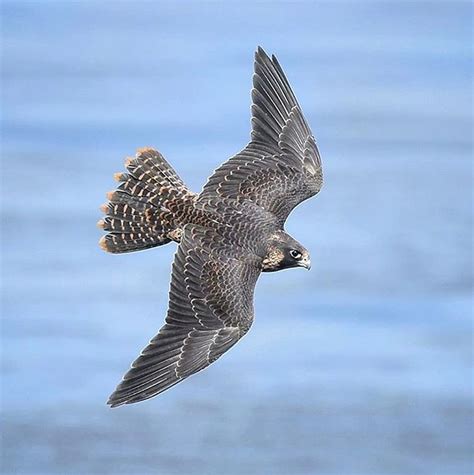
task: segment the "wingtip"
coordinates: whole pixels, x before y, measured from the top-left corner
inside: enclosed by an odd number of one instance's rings
[[[260,46],[258,46],[255,55],[255,62],[263,66],[264,67],[270,67],[274,66],[279,63],[278,62],[276,57],[273,53],[271,56]]]
[[[118,407],[124,403],[119,403],[114,401],[111,396],[109,398],[106,403],[109,407],[111,409]]]
[[[114,391],[109,397],[106,403],[110,408],[115,408],[121,406],[130,404],[133,401],[117,394],[117,391]]]
[[[268,57],[268,56],[264,49],[259,45],[258,44],[255,54],[256,59],[260,58],[261,57],[263,58]]]

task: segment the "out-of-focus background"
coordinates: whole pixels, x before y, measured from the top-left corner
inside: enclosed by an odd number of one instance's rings
[[[3,251],[2,402],[2,466],[4,474],[306,474],[465,474],[472,469],[472,344],[471,151],[471,2],[204,2],[46,1],[3,1],[2,126]],[[157,146],[193,190],[198,191],[213,169],[245,145],[249,136],[249,108],[253,55],[257,44],[278,55],[312,127],[323,156],[325,187],[319,196],[299,207],[290,217],[286,228],[312,251],[312,272],[295,270],[262,276],[256,290],[256,322],[244,341],[210,368],[148,402],[112,410],[104,403],[130,363],[162,324],[166,309],[169,277],[174,245],[120,257],[105,254],[96,246],[101,233],[95,227],[106,192],[114,187],[112,175],[139,146]]]

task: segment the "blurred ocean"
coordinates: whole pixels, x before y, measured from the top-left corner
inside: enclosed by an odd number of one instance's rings
[[[2,474],[164,474],[269,475],[472,474],[473,413],[472,400],[472,179],[471,2],[244,2],[2,1],[2,205],[3,254],[2,395]],[[174,245],[125,256],[106,255],[96,246],[101,233],[95,227],[106,192],[114,187],[112,173],[123,169],[123,158],[142,146],[155,146],[165,155],[192,189],[199,190],[212,170],[247,143],[253,54],[257,44],[279,57],[319,143],[325,171],[325,186],[318,197],[302,205],[291,216],[286,228],[312,252],[313,271],[294,270],[263,276],[256,287],[256,322],[244,341],[210,368],[147,403],[111,410],[104,403],[130,363],[162,324],[166,309],[169,277]]]

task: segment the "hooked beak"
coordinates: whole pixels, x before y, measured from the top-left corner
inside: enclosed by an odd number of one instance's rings
[[[299,264],[300,266],[305,268],[308,270],[312,269],[311,268],[311,264],[310,257],[308,256],[302,259]]]

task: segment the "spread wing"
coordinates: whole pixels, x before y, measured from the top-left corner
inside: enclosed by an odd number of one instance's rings
[[[153,397],[211,364],[236,343],[249,329],[253,319],[253,297],[255,285],[260,272],[253,260],[238,255],[238,250],[226,245],[210,230],[187,224],[174,260],[169,298],[169,308],[165,324],[136,360],[108,401],[112,407],[136,402]]]
[[[323,181],[320,155],[314,138],[281,67],[274,56],[270,59],[262,49],[258,48],[255,57],[255,73],[253,77],[252,103],[252,124],[251,141],[246,148],[219,167],[209,179],[198,199],[203,202],[215,195],[241,200],[250,200],[274,214],[282,224],[294,207],[320,191]]]

